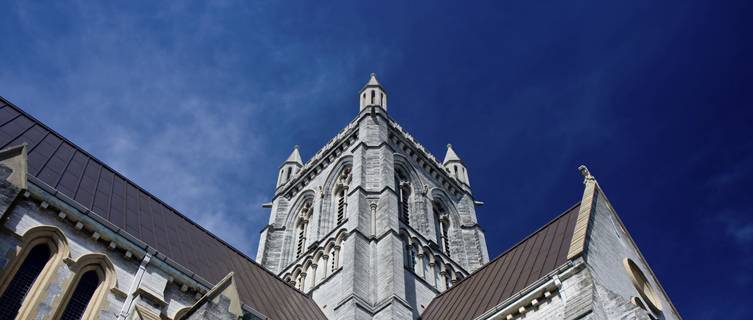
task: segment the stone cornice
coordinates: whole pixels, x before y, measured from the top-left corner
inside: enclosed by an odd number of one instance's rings
[[[413,138],[409,133],[387,114],[385,110],[378,106],[370,106],[361,111],[357,116],[310,159],[301,168],[287,183],[276,190],[273,200],[282,195],[291,198],[298,192],[321,171],[336,160],[334,155],[341,145],[347,146],[354,141],[358,134],[358,126],[365,117],[382,118],[390,128],[390,134],[395,140],[391,138],[389,142],[383,142],[376,145],[369,145],[364,142],[360,142],[351,148],[351,152],[361,146],[368,149],[389,146],[394,152],[395,148],[389,143],[400,143],[412,152],[411,156],[420,164],[425,164],[425,169],[444,186],[448,188],[454,195],[466,194],[473,198],[469,187],[452,176],[443,165],[439,162],[435,156]]]
[[[152,254],[156,259],[151,260],[151,263],[166,272],[174,281],[182,284],[198,292],[204,292],[213,286],[210,282],[157,250],[101,217],[93,211],[86,209],[83,205],[59,192],[31,175],[27,175],[29,190],[25,191],[23,196],[32,200],[39,202],[41,207],[52,212],[58,212],[57,218],[66,221],[70,220],[76,222],[76,229],[98,235],[94,241],[108,239],[111,250],[119,250],[128,258],[140,259],[148,253]]]

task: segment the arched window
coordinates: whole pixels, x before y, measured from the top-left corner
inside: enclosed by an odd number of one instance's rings
[[[60,320],[91,320],[100,319],[99,315],[108,293],[116,284],[116,277],[113,265],[106,255],[98,253],[92,253],[81,256],[75,261],[71,267],[71,271],[73,275],[69,282],[68,287],[63,295],[54,317],[51,319]]]
[[[395,173],[396,190],[398,194],[398,209],[399,219],[406,224],[410,225],[409,199],[410,195],[410,183],[408,178],[406,174],[401,170],[396,170]]]
[[[306,200],[301,209],[298,215],[297,222],[297,237],[296,254],[296,258],[300,257],[303,254],[305,247],[307,227],[312,208],[311,207],[311,200]]]
[[[298,237],[296,253],[296,257],[300,257],[302,253],[305,240],[305,229],[306,225],[304,223],[300,223],[299,225],[298,232]]]
[[[45,244],[39,244],[30,250],[24,261],[13,278],[5,289],[0,299],[0,319],[14,319],[17,315],[23,301],[32,286],[50,259],[52,254],[50,248]]]
[[[337,225],[339,225],[343,222],[345,215],[346,206],[345,195],[345,190],[346,189],[342,188],[338,190],[337,195]]]
[[[346,216],[347,208],[347,198],[346,200],[347,192],[351,179],[351,166],[346,166],[339,175],[337,179],[337,184],[335,188],[336,202],[336,221],[338,226],[343,223]]]
[[[95,292],[102,280],[94,269],[84,273],[80,278],[60,318],[60,320],[81,320]]]
[[[285,180],[285,182],[288,182],[290,180],[292,169],[293,168],[289,167],[288,166]]]
[[[375,92],[373,89],[371,92],[371,103],[373,106],[375,97]]]
[[[62,232],[56,227],[43,225],[31,228],[25,232],[12,260],[6,265],[0,277],[0,319],[24,319],[31,318],[37,307],[41,298],[48,287],[51,279],[64,258],[68,257],[69,251],[67,242]]]
[[[438,243],[442,249],[443,252],[450,257],[449,227],[449,217],[447,211],[444,206],[440,201],[434,201],[432,206],[434,213],[435,227],[437,238]]]

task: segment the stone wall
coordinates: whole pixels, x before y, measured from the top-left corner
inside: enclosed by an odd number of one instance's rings
[[[633,297],[640,297],[624,265],[625,257],[633,260],[647,277],[649,282],[654,289],[661,304],[663,311],[655,315],[660,319],[680,319],[669,299],[661,287],[660,283],[653,274],[650,267],[643,257],[614,210],[604,195],[603,191],[599,189],[592,218],[590,231],[587,242],[586,255],[587,264],[592,273],[595,280],[603,290],[604,294],[600,295],[611,301],[623,300],[628,302]]]
[[[341,141],[333,140],[315,155],[315,159],[305,164],[300,173],[293,181],[303,180],[278,188],[272,203],[269,226],[263,231],[258,256],[262,264],[285,279],[293,281],[303,273],[310,277],[316,264],[316,277],[322,277],[321,264],[333,262],[332,239],[338,239],[341,232],[347,235],[343,243],[339,242],[341,269],[334,275],[316,279],[314,285],[304,285],[303,291],[311,295],[327,316],[334,319],[375,318],[398,319],[415,319],[429,302],[442,288],[431,288],[403,267],[404,246],[401,231],[421,239],[422,250],[434,250],[433,256],[442,257],[455,274],[465,276],[489,260],[483,231],[478,227],[473,199],[458,188],[451,192],[440,168],[431,169],[419,159],[417,146],[408,146],[413,142],[400,138],[402,133],[380,108],[366,108],[339,136]],[[346,222],[336,226],[333,219],[336,209],[332,182],[342,169],[344,162],[352,166],[352,179],[347,192]],[[436,199],[444,202],[451,217],[450,232],[451,256],[441,253],[431,202]],[[398,199],[394,176],[398,166],[408,171],[411,179],[410,212],[410,224],[404,224],[398,218]],[[304,253],[299,257],[295,256],[294,244],[297,242],[294,221],[303,198],[311,199],[314,210],[307,226]]]
[[[62,262],[57,264],[39,297],[37,306],[33,310],[32,319],[50,319],[60,306],[64,296],[69,290],[74,274],[73,269],[80,257],[96,254],[103,254],[112,266],[114,287],[106,292],[97,314],[98,319],[116,319],[123,310],[129,320],[137,305],[152,309],[170,319],[181,309],[193,304],[196,299],[196,292],[185,292],[176,284],[171,282],[171,278],[166,271],[162,270],[156,265],[147,265],[142,279],[136,287],[136,291],[130,292],[142,261],[133,254],[129,257],[124,255],[124,251],[110,249],[107,242],[98,237],[93,239],[93,234],[85,228],[79,228],[69,220],[58,218],[58,212],[36,198],[47,197],[51,195],[38,195],[25,191],[26,196],[20,196],[12,205],[7,202],[0,234],[0,275],[9,272],[9,265],[13,261],[17,249],[21,244],[21,240],[28,231],[43,226],[51,226],[61,231],[69,250],[69,255],[63,258]],[[129,295],[133,302],[127,310],[123,308]],[[7,191],[7,182],[0,180],[0,189]]]

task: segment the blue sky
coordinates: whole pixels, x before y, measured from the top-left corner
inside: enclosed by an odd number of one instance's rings
[[[681,313],[688,319],[752,319],[753,309],[748,301],[753,282],[753,103],[753,22],[751,1],[487,1],[465,2],[419,1],[333,1],[119,2],[1,2],[4,14],[0,24],[0,93],[161,198],[252,256],[269,213],[259,206],[271,198],[276,170],[296,143],[307,158],[353,118],[358,109],[356,93],[374,71],[390,93],[390,114],[436,155],[443,156],[449,142],[467,163],[475,196],[487,204],[477,210],[493,257],[580,199],[582,184],[576,166],[585,162],[598,179]]]

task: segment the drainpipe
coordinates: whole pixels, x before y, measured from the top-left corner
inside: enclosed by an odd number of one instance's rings
[[[125,320],[128,316],[132,308],[134,298],[134,294],[139,287],[143,278],[147,266],[152,256],[148,251],[142,260],[142,261],[129,289],[127,297],[120,312],[117,317],[117,320]]]

